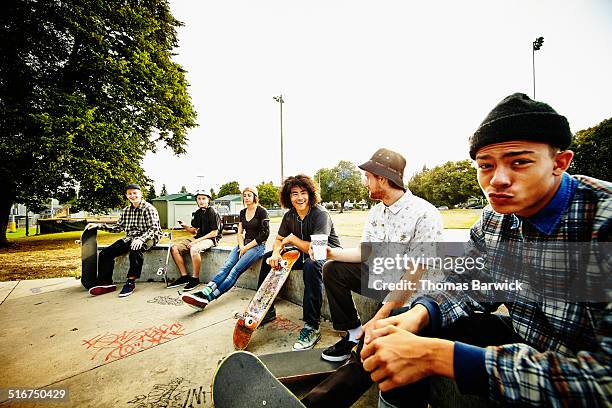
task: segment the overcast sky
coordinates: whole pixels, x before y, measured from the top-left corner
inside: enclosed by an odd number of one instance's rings
[[[153,178],[158,195],[163,183],[171,194],[184,185],[192,192],[202,183],[217,190],[222,183],[237,179],[242,186],[280,180],[280,130],[279,105],[272,97],[282,93],[286,176],[301,172],[312,175],[321,167],[334,167],[340,159],[362,164],[380,146],[400,151],[408,160],[405,181],[419,168],[467,158],[467,139],[497,102],[513,92],[523,92],[533,97],[532,42],[538,35],[545,38],[543,48],[536,52],[536,99],[547,102],[567,118],[574,133],[612,116],[612,1],[608,0],[427,1],[291,0],[234,0],[216,1],[170,0],[173,15],[186,25],[178,30],[179,46],[175,60],[186,69],[192,100],[198,114],[198,126],[189,132],[188,154],[176,157],[167,149],[147,156],[144,162],[147,175]]]

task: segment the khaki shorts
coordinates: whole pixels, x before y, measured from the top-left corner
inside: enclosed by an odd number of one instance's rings
[[[183,254],[193,252],[203,252],[209,249],[214,246],[214,241],[210,239],[203,240],[191,245],[191,250],[188,246],[189,242],[190,243],[196,240],[193,238],[187,238],[173,245],[178,249],[179,253]]]

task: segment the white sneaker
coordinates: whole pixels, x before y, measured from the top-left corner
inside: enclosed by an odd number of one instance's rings
[[[305,350],[312,349],[321,337],[320,329],[314,329],[308,326],[306,326],[301,329],[300,333],[296,342],[293,346],[293,351],[300,351]]]

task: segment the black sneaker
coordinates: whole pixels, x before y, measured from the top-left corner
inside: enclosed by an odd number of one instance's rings
[[[183,276],[182,276],[177,279],[173,281],[168,284],[167,288],[173,288],[181,286],[186,284],[189,283],[190,279],[191,278],[187,275]]]
[[[339,362],[347,360],[350,356],[351,350],[359,343],[355,342],[349,341],[349,335],[347,334],[339,341],[335,344],[324,350],[321,356],[324,360],[335,362]]]
[[[263,326],[263,325],[272,321],[276,319],[276,313],[275,308],[270,308],[262,320],[262,321],[259,326]]]
[[[135,282],[132,280],[128,280],[124,285],[120,293],[119,292],[119,297],[126,297],[130,295],[134,292],[135,288]]]
[[[200,282],[199,278],[195,278],[191,277],[190,279],[188,276],[189,281],[183,289],[183,291],[189,291],[197,287],[200,283]]]
[[[202,310],[208,305],[209,301],[201,291],[198,291],[192,294],[184,294],[181,298],[184,303],[198,310]]]

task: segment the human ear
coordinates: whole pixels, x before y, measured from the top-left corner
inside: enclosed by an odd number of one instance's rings
[[[574,152],[570,150],[565,150],[557,153],[554,159],[554,163],[553,174],[556,175],[560,175],[568,169],[574,156]]]

